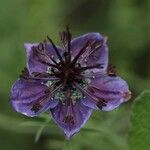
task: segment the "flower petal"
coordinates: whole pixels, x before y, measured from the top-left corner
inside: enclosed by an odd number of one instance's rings
[[[51,109],[51,113],[53,118],[55,121],[59,126],[59,127],[63,129],[64,133],[65,133],[67,138],[69,139],[83,127],[86,122],[89,118],[92,112],[92,110],[88,107],[84,106],[81,102],[76,102],[72,107],[70,106],[65,105],[60,102],[55,108]]]
[[[103,68],[100,67],[99,69],[92,69],[92,71],[97,72],[104,72],[106,70],[108,63],[108,48],[106,43],[107,39],[98,33],[88,33],[73,39],[71,43],[71,48],[73,56],[76,56],[79,52],[86,44],[88,41],[91,42],[95,42],[99,45],[100,45],[99,47],[95,49],[92,47],[87,48],[87,49],[79,60],[80,63],[83,64],[90,66],[97,64],[102,64],[102,66]]]
[[[58,58],[54,49],[51,44],[47,44],[43,45],[45,46],[45,52],[46,56],[44,55],[40,55],[40,59],[37,54],[33,49],[33,47],[36,47],[37,48],[39,44],[40,43],[25,43],[24,45],[26,50],[27,62],[27,66],[29,70],[30,73],[35,72],[46,72],[47,70],[48,65],[47,67],[47,65],[40,62],[41,59],[49,63],[53,63],[52,62],[50,58],[51,57],[55,59],[56,60],[58,60]],[[62,55],[62,49],[59,47],[57,47],[57,48],[61,55]]]
[[[105,111],[109,111],[114,109],[120,105],[121,103],[125,102],[131,98],[131,92],[129,91],[127,83],[122,79],[119,77],[115,77],[107,76],[105,77],[97,78],[92,81],[87,90],[89,94],[96,98],[96,100],[94,100],[90,97],[88,95],[84,101],[83,99],[83,104],[91,108],[98,109],[101,107],[102,110]]]
[[[52,100],[46,94],[47,89],[48,91],[48,87],[39,83],[40,82],[34,81],[28,81],[21,79],[23,80],[17,80],[15,84],[12,87],[10,101],[13,107],[16,111],[21,113],[27,116],[32,116],[30,117],[36,116],[42,112],[45,112],[48,108],[52,107],[51,108],[55,107],[58,103],[58,101]]]

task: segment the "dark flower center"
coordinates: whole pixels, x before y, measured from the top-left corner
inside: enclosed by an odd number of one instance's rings
[[[101,44],[95,41],[87,41],[83,48],[82,47],[74,58],[72,58],[71,53],[71,37],[72,37],[68,27],[67,28],[65,32],[60,33],[61,40],[64,48],[64,53],[62,56],[59,51],[53,42],[48,36],[47,38],[48,40],[51,44],[58,58],[59,63],[58,61],[57,63],[55,59],[50,58],[53,63],[53,64],[50,63],[46,61],[45,57],[43,57],[43,54],[46,55],[46,53],[44,49],[44,44],[42,43],[37,47],[33,47],[34,50],[38,56],[40,62],[45,64],[49,66],[50,68],[49,76],[53,76],[60,79],[55,83],[58,87],[58,85],[63,84],[64,87],[72,87],[74,82],[79,83],[83,82],[82,81],[82,76],[81,74],[85,71],[89,69],[97,68],[101,66],[102,68],[102,64],[97,64],[90,66],[81,66],[81,65],[78,61],[82,54],[86,52],[86,51],[89,46],[92,48],[98,48],[102,45]]]

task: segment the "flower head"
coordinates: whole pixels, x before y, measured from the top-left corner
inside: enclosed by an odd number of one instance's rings
[[[89,33],[73,39],[68,27],[67,27],[65,32],[60,33],[60,37],[62,42],[63,48],[57,47],[49,37],[41,43],[33,43],[35,44],[26,43],[25,46],[27,57],[27,67],[22,72],[19,79],[16,81],[12,87],[10,100],[12,105],[15,110],[27,116],[33,117],[38,115],[43,112],[48,111],[50,112],[54,120],[60,128],[62,128],[68,139],[73,135],[80,130],[89,118],[92,112],[92,109],[97,109],[105,111],[110,111],[117,107],[122,103],[128,100],[131,94],[125,81],[116,75],[113,67],[108,66],[108,55],[107,38],[102,36],[98,33]]]

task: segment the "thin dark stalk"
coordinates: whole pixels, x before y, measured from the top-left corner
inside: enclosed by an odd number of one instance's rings
[[[50,39],[47,35],[47,38],[52,45],[61,63],[64,64],[64,61],[61,56],[57,48],[53,42],[52,39]]]
[[[87,47],[88,47],[90,42],[88,40],[85,45],[79,52],[72,61],[72,65],[76,65],[75,64],[81,55],[85,52]]]
[[[92,69],[97,68],[101,66],[101,64],[94,64],[96,65],[83,67],[75,68],[80,71],[84,71],[88,69]]]
[[[52,60],[51,61],[57,65],[59,64],[53,59],[54,58],[48,57]]]
[[[40,60],[40,62],[44,64],[58,69],[58,70],[62,68],[61,67],[57,65],[53,64]]]
[[[71,40],[72,36],[69,30],[69,26],[67,26],[66,28],[67,34],[67,36],[68,40],[67,38],[68,43],[67,41],[68,47],[67,45],[68,49],[68,57],[70,62],[71,60]]]

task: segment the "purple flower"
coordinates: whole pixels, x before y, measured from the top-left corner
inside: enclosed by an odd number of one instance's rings
[[[107,39],[98,33],[89,33],[73,39],[71,40],[72,36],[70,32],[68,26],[65,31],[60,34],[60,37],[62,42],[63,48],[56,46],[53,42],[48,36],[44,42],[31,44],[26,42],[25,46],[27,57],[27,67],[22,72],[19,79],[16,81],[12,87],[10,100],[13,107],[16,111],[21,113],[27,116],[33,117],[38,115],[43,112],[48,111],[50,112],[54,120],[58,125],[64,132],[68,139],[81,129],[89,118],[92,112],[92,109],[96,109],[105,111],[109,111],[114,109],[122,103],[130,99],[131,94],[125,81],[116,75],[113,67],[108,66],[108,48],[106,43]]]

